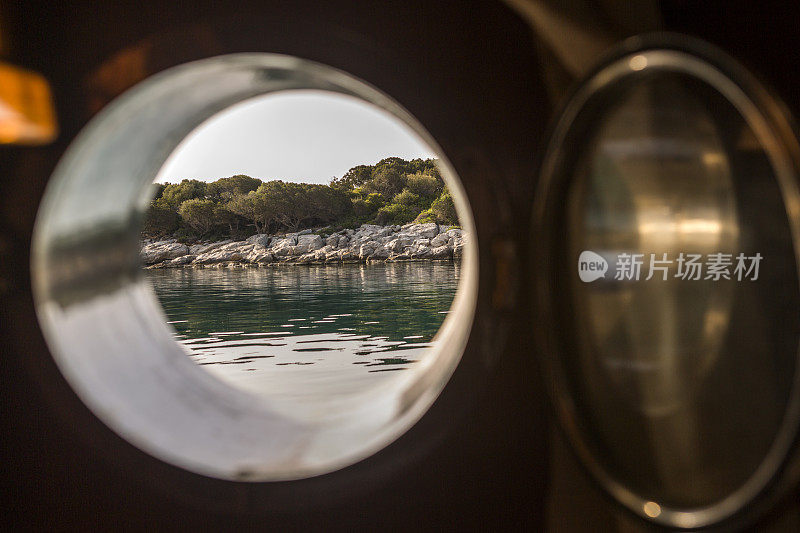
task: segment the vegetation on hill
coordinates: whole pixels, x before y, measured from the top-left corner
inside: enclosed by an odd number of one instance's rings
[[[458,223],[453,200],[442,179],[433,159],[407,161],[393,156],[382,160],[375,165],[360,165],[351,169],[340,178],[334,178],[328,185],[262,180],[244,175],[231,176],[209,183],[186,178],[179,183],[157,184],[156,194],[146,214],[142,232],[145,237],[154,238],[173,236],[182,239],[216,238],[220,237],[241,238],[254,233],[292,232],[311,227],[330,226],[336,229],[355,228],[365,223],[385,225],[415,222],[435,222],[454,225]]]

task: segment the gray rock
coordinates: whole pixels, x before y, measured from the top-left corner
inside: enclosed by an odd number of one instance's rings
[[[179,243],[174,240],[168,241],[159,241],[149,244],[142,248],[140,255],[143,261],[146,265],[150,265],[177,258],[189,254],[189,248],[184,244]]]
[[[414,243],[415,237],[409,234],[404,234],[400,233],[385,246],[389,247],[393,251],[398,253]]]
[[[377,238],[384,238],[389,236],[398,231],[394,229],[397,226],[386,226],[373,235]]]
[[[224,240],[210,243],[206,243],[196,244],[189,247],[189,253],[193,255],[197,255],[208,252],[232,242],[232,240]]]
[[[264,264],[274,262],[274,255],[262,247],[257,247],[249,253],[244,259],[250,263],[257,264]]]
[[[176,266],[188,264],[192,262],[196,257],[193,255],[185,255],[165,262],[169,266]]]
[[[311,252],[304,254],[297,258],[295,262],[299,264],[307,264],[312,262],[315,261],[316,256],[316,252]]]
[[[452,252],[449,246],[445,245],[439,246],[431,249],[431,258],[436,259],[446,259],[451,257]]]
[[[293,246],[297,245],[297,237],[293,235],[287,235],[282,238],[277,238],[273,240],[273,248],[279,248],[289,246]]]
[[[298,236],[298,246],[305,246],[307,251],[314,251],[319,249],[324,246],[321,236],[314,234],[306,234]]]
[[[359,256],[357,252],[351,249],[342,250],[339,256],[339,260],[343,262],[347,261],[347,262],[359,260]]]
[[[357,231],[356,233],[360,233],[363,235],[373,235],[381,231],[383,228],[382,226],[370,224],[363,224]]]
[[[454,259],[455,258],[461,258],[463,254],[463,240],[461,239],[457,239],[452,249]]]
[[[447,245],[449,240],[449,236],[445,233],[440,233],[430,240],[430,246],[436,248]]]
[[[243,241],[233,241],[229,240],[185,246],[174,239],[158,241],[143,241],[141,251],[142,260],[151,268],[171,267],[189,264],[221,268],[239,268],[245,265],[255,266],[272,262],[305,263],[338,262],[355,262],[369,260],[444,259],[452,257],[460,258],[467,235],[459,228],[439,226],[434,223],[385,226],[366,224],[356,230],[348,229],[332,234],[325,239],[309,230],[272,237],[266,234],[254,235]]]
[[[257,244],[265,247],[269,246],[269,244],[271,239],[270,235],[266,234],[257,234],[248,238],[245,242],[252,244]]]
[[[424,245],[420,245],[411,255],[412,258],[419,259],[428,258],[432,257],[433,252],[430,247]]]
[[[425,238],[433,238],[439,233],[439,229],[438,224],[434,223],[425,223],[416,225],[414,232]]]
[[[271,249],[272,253],[277,257],[284,257],[292,255],[294,250],[295,246],[291,245],[285,245],[277,247]]]
[[[371,255],[370,254],[370,259],[387,259],[391,254],[390,250],[383,246],[378,246],[380,247],[375,248]]]
[[[400,261],[407,260],[411,258],[411,254],[407,252],[401,252],[403,253],[396,254],[392,254],[388,259],[388,261]]]
[[[412,224],[403,225],[400,232],[407,234],[411,234],[419,237],[432,238],[436,236],[439,232],[439,226],[435,223]]]
[[[360,246],[358,253],[358,257],[363,260],[367,258],[372,255],[375,250],[378,246],[378,244],[374,242],[368,241]]]
[[[227,247],[221,247],[221,248],[199,255],[194,259],[194,263],[199,264],[213,264],[236,261],[241,261],[244,257],[243,252],[235,248],[224,249]]]

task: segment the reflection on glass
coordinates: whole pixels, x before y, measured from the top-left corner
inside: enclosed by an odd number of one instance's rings
[[[689,398],[718,354],[726,331],[732,287],[730,283],[701,279],[689,283],[677,276],[677,257],[683,254],[736,253],[739,231],[729,165],[709,112],[679,84],[662,81],[639,85],[628,94],[624,104],[608,115],[599,131],[582,180],[577,182],[570,208],[576,237],[572,241],[577,256],[582,250],[592,250],[612,259],[612,270],[605,283],[582,288],[580,310],[586,313],[591,347],[600,371],[614,383],[615,392],[625,397],[633,407],[656,415],[670,413]],[[611,277],[620,267],[613,262],[619,253],[642,254],[641,279],[619,282]],[[672,258],[663,271],[647,281],[651,253],[660,259]],[[709,163],[708,153],[717,157]]]
[[[796,313],[786,315],[788,302],[796,301],[796,276],[787,219],[770,161],[744,119],[728,101],[705,84],[680,74],[651,74],[617,92],[617,100],[594,125],[585,146],[581,148],[566,200],[567,242],[563,269],[572,272],[582,251],[590,250],[609,263],[606,277],[587,283],[574,276],[569,280],[569,309],[578,333],[565,360],[586,430],[595,440],[593,446],[613,472],[640,496],[677,508],[709,505],[727,496],[751,476],[766,455],[779,429],[787,400],[796,346]],[[677,258],[683,255],[740,254],[764,256],[759,281],[728,279],[684,279]],[[642,254],[641,272],[635,278],[620,276],[620,254]],[[657,259],[670,258],[650,279],[651,254]]]

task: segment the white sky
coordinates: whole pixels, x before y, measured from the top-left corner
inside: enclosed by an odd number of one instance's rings
[[[355,98],[339,94],[319,91],[287,91],[242,102],[213,116],[190,134],[170,156],[156,178],[156,182],[178,182],[185,178],[211,181],[237,174],[244,174],[266,180],[276,179],[314,183],[327,183],[334,177],[340,177],[349,169],[360,164],[373,164],[386,157],[396,156],[405,159],[437,157],[423,141],[397,118],[378,108]]]

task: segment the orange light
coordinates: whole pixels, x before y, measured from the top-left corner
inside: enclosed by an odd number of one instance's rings
[[[56,117],[48,82],[39,74],[0,62],[0,144],[42,145],[53,141],[57,134]]]

